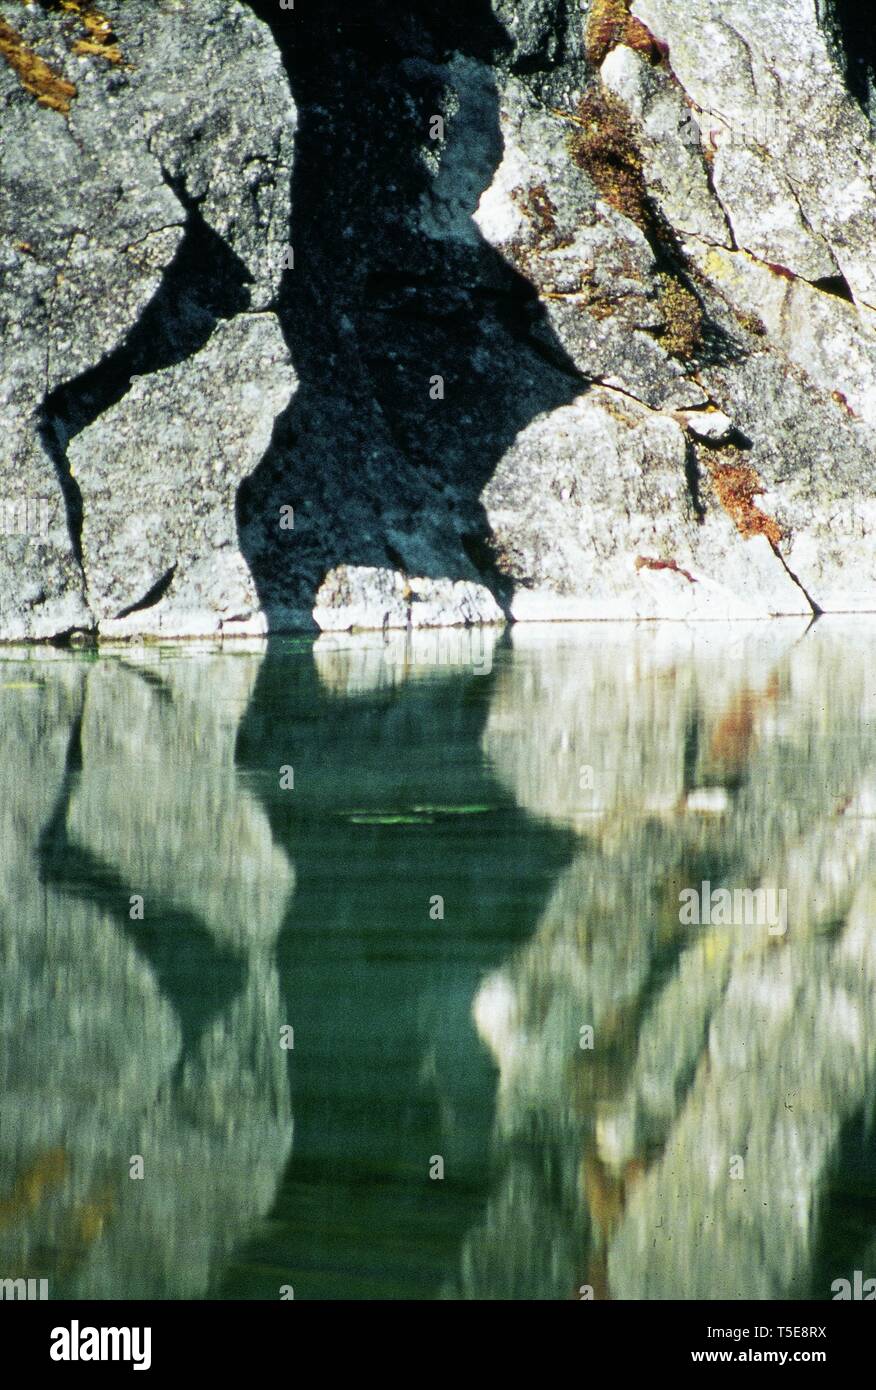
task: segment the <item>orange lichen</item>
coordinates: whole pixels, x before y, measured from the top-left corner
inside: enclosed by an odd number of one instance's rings
[[[660,60],[662,52],[661,47],[644,24],[629,12],[630,0],[592,0],[585,28],[584,45],[586,58],[595,66],[601,65],[607,55],[618,45],[623,44],[642,54],[652,61]]]
[[[853,419],[859,418],[856,412],[851,406],[845,393],[839,390],[835,390],[831,392],[831,396],[834,402],[841,407],[848,416]]]
[[[751,752],[754,733],[754,711],[745,691],[736,703],[723,717],[713,733],[709,751],[711,759],[725,769],[730,768],[737,772],[746,766]]]
[[[543,184],[539,184],[528,189],[526,200],[526,206],[531,216],[536,219],[545,236],[556,232],[556,207]]]
[[[72,50],[74,54],[82,56],[98,56],[112,63],[121,63],[122,57],[120,49],[116,46],[109,46],[97,41],[81,39],[74,42]]]
[[[102,1236],[107,1219],[112,1215],[114,1208],[114,1201],[111,1189],[101,1188],[89,1197],[87,1201],[76,1208],[73,1215],[73,1229],[75,1237],[86,1248]]]
[[[587,17],[585,32],[585,54],[590,62],[599,65],[611,50],[619,44],[627,21],[630,17],[627,3],[623,0],[594,0]]]
[[[705,454],[704,459],[721,505],[731,518],[742,536],[747,539],[760,535],[764,535],[775,549],[786,533],[778,522],[761,511],[754,503],[754,498],[763,494],[766,490],[755,470],[747,462],[725,463],[710,454]]]
[[[579,1185],[589,1212],[592,1236],[585,1283],[592,1291],[592,1296],[603,1301],[611,1298],[607,1257],[607,1251],[612,1235],[622,1219],[633,1191],[646,1175],[647,1163],[641,1154],[627,1162],[622,1173],[613,1173],[607,1169],[601,1158],[586,1145],[579,1167]]]
[[[557,209],[544,184],[541,183],[527,187],[518,187],[512,190],[510,197],[517,203],[533,230],[538,244],[547,249],[556,249],[569,245],[572,239],[568,234],[560,235],[557,226]]]
[[[622,1178],[607,1171],[600,1159],[594,1154],[585,1153],[581,1162],[580,1183],[596,1233],[603,1242],[607,1241],[622,1216],[625,1203],[625,1192]]]
[[[570,149],[574,160],[590,177],[604,200],[644,229],[648,226],[647,198],[641,156],[636,146],[632,124],[625,107],[617,98],[608,92],[591,90],[580,101],[573,122],[575,128],[570,138]]]
[[[28,46],[20,34],[2,18],[0,18],[0,54],[16,74],[22,86],[36,98],[39,104],[65,115],[69,112],[71,101],[76,95],[76,86],[66,80]]]
[[[667,560],[636,556],[635,567],[638,572],[643,568],[654,571],[662,571],[667,570],[678,574],[693,584],[698,582],[696,578],[687,571],[679,566],[676,561],[672,559]]]
[[[611,317],[615,311],[615,307],[611,301],[607,299],[595,299],[583,305],[583,309],[597,322],[602,322]]]
[[[777,702],[782,692],[778,678],[774,673],[763,693],[755,692],[747,686],[736,692],[728,708],[715,727],[709,746],[709,758],[713,765],[717,765],[723,775],[743,773],[749,761],[755,742],[756,719],[759,715]]]
[[[109,1184],[104,1183],[92,1189],[84,1201],[78,1204],[67,1214],[57,1253],[57,1263],[59,1274],[68,1275],[74,1271],[87,1256],[92,1246],[102,1239],[109,1221],[116,1209],[115,1195]]]

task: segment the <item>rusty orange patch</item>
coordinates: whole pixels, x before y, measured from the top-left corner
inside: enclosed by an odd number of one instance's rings
[[[722,463],[712,455],[706,455],[705,460],[721,505],[730,516],[742,536],[747,539],[763,534],[774,548],[785,537],[785,531],[775,519],[769,517],[755,505],[754,498],[763,494],[766,490],[755,470],[748,463]]]
[[[69,112],[71,102],[77,91],[75,85],[67,81],[27,45],[17,30],[0,17],[0,54],[15,72],[22,86],[36,98],[39,104],[65,115]]]

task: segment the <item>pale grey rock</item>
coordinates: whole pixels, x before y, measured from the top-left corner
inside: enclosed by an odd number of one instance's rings
[[[732,434],[734,427],[732,420],[724,412],[714,409],[700,411],[677,411],[676,418],[683,428],[698,439],[710,443],[726,443]]]
[[[110,116],[112,98],[86,85],[72,104],[70,118],[36,104],[4,63],[0,70],[0,96],[4,109],[0,150],[4,187],[0,200],[0,242],[10,278],[0,305],[3,339],[2,399],[37,405],[47,391],[91,366],[120,342],[153,295],[183,235],[184,208],[164,180],[159,163],[140,140],[130,138],[136,111],[124,122]],[[57,31],[57,19],[33,7],[33,39]],[[20,5],[3,4],[2,15],[29,35]],[[65,67],[75,71],[81,66],[66,53]]]
[[[831,7],[804,0],[640,0],[632,7],[663,47],[648,53],[619,44],[593,70],[583,52],[587,10],[552,0],[496,1],[476,18],[374,16],[387,42],[378,57],[335,0],[307,16],[279,13],[264,24],[238,0],[106,0],[123,63],[71,51],[79,29],[72,13],[2,1],[0,12],[77,88],[67,116],[40,107],[4,62],[0,72],[5,203],[0,205],[1,494],[53,497],[50,543],[1,537],[0,638],[48,638],[87,627],[104,638],[262,632],[298,626],[408,625],[605,617],[695,619],[876,608],[870,478],[876,405],[873,137]],[[228,464],[220,498],[200,496],[209,429],[234,452],[237,368],[228,358],[207,398],[193,468],[179,453],[166,471],[147,441],[167,440],[165,371],[192,372],[226,320],[274,310],[303,389],[265,392],[262,433]],[[640,170],[644,203],[618,197],[574,147],[580,99],[589,92],[625,115],[610,137]],[[743,539],[724,510],[711,477],[716,459],[749,467],[774,538]],[[131,459],[118,505],[107,498],[112,432],[122,421]],[[295,165],[296,93],[310,132]],[[295,533],[278,532],[280,506],[295,506]],[[168,521],[157,498],[168,485],[179,494]],[[297,269],[282,273],[282,252],[296,240]],[[434,114],[445,121],[442,139],[429,138]]]
[[[410,620],[412,627],[433,627],[499,623],[503,622],[503,613],[490,591],[482,585],[464,581],[412,577],[409,582],[410,592]]]
[[[701,388],[685,375],[682,365],[665,351],[656,335],[664,320],[656,300],[659,284],[654,253],[640,227],[603,200],[587,175],[575,166],[568,146],[571,124],[536,101],[521,81],[510,77],[503,86],[500,113],[504,149],[501,163],[479,200],[474,220],[483,237],[535,286],[543,302],[545,320],[582,376],[621,387],[656,409],[702,405],[707,399]]]
[[[218,325],[205,347],[186,362],[134,380],[124,398],[75,438],[69,449],[70,464],[83,497],[83,553],[90,602],[101,625],[121,618],[172,571],[171,585],[149,616],[137,618],[137,629],[205,636],[233,620],[241,630],[260,630],[259,607],[254,582],[238,550],[235,513],[236,489],[266,451],[275,415],[286,405],[297,383],[276,319],[270,314],[239,315]],[[107,635],[121,635],[127,629],[107,625]],[[135,473],[124,466],[131,457],[139,461]]]
[[[810,379],[816,389],[832,395],[841,413],[831,434],[841,433],[842,411],[850,418],[857,417],[876,429],[876,333],[868,319],[862,318],[853,305],[833,295],[823,293],[799,277],[782,276],[745,253],[689,243],[691,258],[719,292],[728,296],[744,312],[757,315],[767,329],[770,343],[782,352]]]
[[[118,532],[100,534],[111,518],[99,505],[85,520],[91,560],[98,535],[104,558],[85,579],[77,555],[79,521],[74,485],[66,479],[65,445],[82,420],[56,422],[43,406],[50,393],[121,351],[192,229],[193,207],[204,225],[213,228],[250,282],[249,303],[257,309],[271,302],[281,278],[280,253],[288,238],[290,179],[296,112],[270,31],[241,4],[202,0],[194,7],[109,0],[105,7],[124,61],[74,52],[75,41],[86,36],[73,14],[5,3],[0,13],[75,89],[66,114],[39,105],[5,62],[0,63],[2,193],[0,197],[0,425],[0,498],[48,501],[51,533],[37,539],[0,536],[0,638],[48,639],[116,613],[105,599],[115,586],[127,595],[129,544],[138,513],[155,513],[155,493],[172,486],[190,494],[201,485],[192,473],[154,478],[137,452],[117,461],[115,495],[120,501],[122,469],[140,500],[130,496],[122,543]],[[126,631],[210,631],[222,620],[235,627],[243,609],[249,628],[264,628],[251,577],[239,555],[225,564],[177,579],[192,589],[173,617],[128,623]],[[204,543],[184,506],[153,556],[136,558],[132,574],[160,574]],[[248,403],[264,420],[244,456],[230,461],[238,476],[224,488],[232,514],[236,481],[255,466],[269,439],[271,419],[288,401],[269,383],[262,404]],[[219,406],[212,432],[235,439],[224,413],[239,409],[220,378],[206,395]],[[127,442],[137,450],[140,437],[159,436],[166,425],[140,414],[141,435]],[[155,360],[182,356],[179,343],[155,342]],[[237,544],[227,527],[209,543],[230,552]],[[181,308],[181,321],[198,331],[198,311]],[[185,538],[182,552],[168,559],[170,534]],[[249,368],[227,360],[228,371],[246,378]],[[90,586],[98,600],[92,609],[85,591]]]
[[[638,147],[642,157],[645,185],[668,223],[682,236],[692,235],[725,247],[731,246],[730,232],[721,208],[714,197],[701,151],[699,129],[678,85],[666,70],[654,66],[638,53],[621,44],[607,56],[600,70],[601,79],[606,88],[620,99],[636,122]]]
[[[596,390],[538,421],[520,434],[482,495],[501,567],[517,582],[510,610],[517,619],[574,618],[746,618],[811,612],[811,605],[762,535],[745,540],[719,506],[697,516],[686,475],[687,445],[680,424],[619,394]]]
[[[791,367],[778,356],[768,353],[749,358],[734,366],[708,368],[702,375],[716,401],[733,410],[735,422],[742,433],[755,443],[742,457],[757,473],[765,487],[757,505],[781,525],[784,535],[777,547],[787,568],[823,612],[876,612],[876,553],[873,543],[876,508],[870,491],[861,485],[876,446],[872,425],[856,417],[844,399],[817,389],[802,369]]]
[[[0,536],[0,637],[42,639],[92,624],[56,471],[40,436],[39,408],[46,392],[94,363],[118,344],[152,296],[181,239],[185,211],[163,180],[160,167],[141,143],[129,141],[123,128],[105,117],[81,133],[61,113],[36,105],[4,62],[0,68],[0,102],[3,106],[0,157],[3,172],[0,209],[0,496],[27,504],[45,499],[51,518],[48,538]],[[58,38],[56,19],[6,3],[0,13],[29,39]],[[42,589],[43,600],[28,604],[25,593]],[[84,105],[91,99],[90,89],[83,89]]]
[[[317,595],[313,616],[316,623],[323,630],[343,631],[357,629],[401,628],[407,626],[409,605],[408,590],[404,577],[398,572],[387,569],[342,566],[328,573]]]
[[[868,120],[850,99],[811,0],[776,0],[767,7],[755,0],[694,0],[681,6],[673,0],[634,0],[632,10],[669,48],[669,62],[675,76],[701,113],[699,123],[717,146],[712,173],[714,186],[743,249],[812,280],[843,273],[860,305],[876,304],[876,278],[870,253],[876,198],[873,182],[876,158]]]
[[[86,598],[82,571],[75,554],[55,469],[38,435],[33,417],[4,409],[0,411],[0,635],[5,640],[45,640],[72,629],[91,627],[93,620]]]
[[[251,277],[250,304],[253,309],[266,308],[275,297],[283,271],[282,254],[289,243],[290,184],[297,114],[283,69],[281,57],[266,25],[238,0],[199,0],[195,23],[189,6],[167,5],[156,13],[155,6],[117,2],[106,11],[113,16],[122,46],[133,66],[132,97],[140,111],[140,134],[168,177],[181,182],[189,199],[196,199],[203,217],[245,266]]]
[[[328,573],[318,593],[313,613],[314,620],[323,631],[344,631],[360,629],[382,629],[450,627],[503,622],[503,613],[492,594],[484,586],[465,581],[436,580],[420,577],[408,577],[397,571],[381,568],[340,566]]]

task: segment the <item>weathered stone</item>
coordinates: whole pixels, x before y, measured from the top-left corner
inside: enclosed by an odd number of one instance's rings
[[[753,469],[765,488],[757,503],[783,530],[777,548],[786,566],[816,605],[824,612],[876,612],[876,551],[873,544],[876,504],[861,481],[870,466],[876,444],[872,426],[854,417],[843,400],[816,388],[802,370],[791,368],[776,355],[753,356],[734,366],[708,368],[702,375],[716,401],[733,410],[735,423],[744,436],[754,441],[752,449],[734,455],[735,464]]]
[[[642,155],[644,182],[668,224],[683,236],[693,235],[722,246],[731,246],[730,233],[725,217],[712,192],[699,141],[699,130],[678,84],[664,68],[655,66],[626,46],[620,45],[606,57],[601,69],[601,78],[606,87],[622,100],[636,123],[638,145]]]
[[[778,0],[767,9],[756,0],[694,0],[681,6],[674,0],[634,0],[632,10],[668,48],[671,69],[692,101],[707,142],[715,148],[711,179],[741,247],[764,260],[775,261],[808,280],[843,274],[860,304],[876,305],[876,281],[871,252],[876,197],[873,185],[875,155],[868,121],[850,99],[811,0]]]
[[[516,582],[510,610],[516,618],[740,618],[811,612],[811,605],[761,535],[745,541],[720,506],[698,516],[686,476],[687,446],[682,428],[667,416],[604,390],[597,390],[523,430],[484,492],[484,503],[494,539],[499,567]]]
[[[655,408],[702,404],[706,398],[700,387],[685,377],[682,365],[671,357],[658,342],[663,318],[656,300],[659,284],[653,249],[639,226],[603,199],[588,177],[574,166],[568,140],[575,124],[544,108],[520,81],[509,79],[502,89],[501,118],[505,152],[489,187],[482,193],[474,219],[481,233],[539,290],[546,320],[582,376],[621,387]]]
[[[157,598],[155,612],[137,616],[136,630],[206,635],[233,621],[239,630],[260,630],[259,606],[253,580],[240,555],[236,539],[235,498],[239,483],[256,465],[267,447],[275,415],[285,405],[297,383],[274,315],[240,315],[218,326],[205,347],[188,361],[135,380],[124,398],[74,439],[69,449],[70,464],[83,497],[83,554],[91,605],[106,635],[123,635],[125,611],[140,605],[170,575],[168,592]],[[129,458],[139,461],[136,471],[125,466]]]
[[[77,50],[77,18],[60,10],[5,3],[0,15],[71,84],[67,111],[42,107],[5,62],[0,64],[2,195],[0,199],[0,346],[1,498],[48,501],[52,527],[47,538],[0,537],[0,638],[48,638],[108,616],[116,589],[128,603],[131,555],[116,531],[102,534],[111,512],[85,509],[89,563],[99,548],[104,558],[86,584],[76,556],[80,518],[64,452],[70,436],[90,422],[106,381],[108,400],[123,394],[127,334],[140,323],[197,216],[215,230],[252,284],[250,303],[259,308],[274,296],[281,275],[280,252],[288,240],[289,182],[296,113],[270,33],[242,5],[199,0],[194,9],[110,0],[104,8],[114,30],[114,44]],[[118,461],[113,488],[127,538],[157,489],[179,488],[181,496],[199,486],[192,472],[152,477],[138,451],[141,439],[160,438],[167,422],[146,415],[151,395],[135,390],[141,434],[128,436],[135,453]],[[219,617],[234,623],[245,588],[250,611],[259,609],[251,579],[238,556],[239,573],[231,585],[217,573],[189,576],[195,595],[175,609],[168,603],[162,630],[184,633],[206,626],[190,612],[202,591]],[[135,367],[148,371],[192,353],[192,330],[202,341],[216,320],[186,299],[191,287],[182,283],[177,294],[181,334],[147,335]],[[152,556],[137,556],[132,577],[178,565],[177,591],[187,582],[180,562],[201,544],[191,509],[180,508]],[[203,427],[229,435],[226,414],[239,408],[226,376],[240,368],[229,359],[209,393],[219,412]],[[70,401],[45,411],[46,398],[103,361],[103,377],[69,389]],[[262,402],[248,405],[265,417],[262,451],[270,436],[270,418],[286,403],[271,384]],[[233,459],[226,501],[233,513],[233,487],[259,460],[250,452]],[[128,630],[156,629],[154,617],[128,623]],[[94,428],[110,448],[103,416]],[[98,598],[93,613],[84,597],[85,586]],[[183,547],[171,555],[171,535]],[[124,503],[122,474],[130,487]]]
[[[851,419],[857,417],[876,429],[876,333],[849,302],[814,288],[802,278],[782,275],[743,252],[689,244],[692,259],[720,292],[726,294],[744,312],[758,317],[767,330],[770,342],[783,352],[822,391],[831,395],[835,405]]]
[[[0,636],[5,640],[44,640],[76,628],[88,628],[94,622],[86,599],[82,572],[73,545],[53,463],[41,443],[33,416],[0,411]]]
[[[495,1],[476,15],[418,9],[404,20],[380,0],[367,27],[334,0],[305,15],[225,0],[106,0],[117,58],[98,45],[74,51],[77,17],[69,10],[1,1],[0,12],[56,68],[62,97],[49,109],[3,64],[0,146],[7,199],[0,209],[0,330],[3,345],[1,497],[40,487],[54,498],[50,545],[5,540],[0,637],[43,638],[98,624],[101,636],[274,630],[298,626],[406,625],[603,617],[719,618],[876,607],[870,479],[876,417],[876,275],[872,263],[875,151],[857,69],[841,50],[835,5],[779,0],[768,11],[754,0],[647,0],[579,9],[553,0]],[[302,389],[264,392],[264,455],[229,432],[239,372],[229,358],[205,397],[196,459],[175,458],[172,480],[145,441],[167,438],[167,391],[130,382],[196,366],[224,320],[274,310]],[[228,442],[222,502],[174,506],[168,527],[155,500],[168,483],[181,495],[199,489],[210,430]],[[88,481],[109,476],[110,429],[123,421],[132,452],[121,508]],[[294,530],[276,526],[280,507],[294,508]]]
[[[189,7],[168,7],[157,15],[152,4],[133,6],[126,0],[113,15],[123,47],[133,66],[132,96],[140,110],[141,133],[168,178],[181,183],[189,199],[197,200],[201,215],[242,262],[251,278],[250,307],[261,310],[275,299],[283,271],[283,254],[289,246],[290,181],[297,114],[283,70],[281,57],[266,27],[254,18],[247,5],[227,0],[199,0],[195,24]]]
[[[4,108],[0,151],[3,173],[3,199],[0,203],[0,234],[9,273],[0,307],[3,326],[3,395],[38,405],[46,392],[94,364],[121,341],[151,298],[182,237],[186,211],[165,182],[159,165],[142,140],[130,138],[139,113],[134,109],[122,120],[106,83],[83,85],[68,118],[36,105],[4,64],[0,69],[0,99]],[[33,7],[33,39],[56,36],[57,18]],[[20,5],[4,4],[3,15],[22,20]],[[75,60],[64,54],[70,68],[89,67],[98,60]]]
[[[319,591],[313,617],[319,627],[326,631],[416,627],[440,627],[503,622],[503,614],[491,593],[484,586],[462,581],[456,582],[404,576],[396,570],[341,566],[329,573]]]
[[[317,594],[313,618],[321,628],[341,631],[359,628],[374,629],[385,627],[403,627],[407,625],[409,606],[408,590],[403,576],[395,570],[341,566],[329,573]]]

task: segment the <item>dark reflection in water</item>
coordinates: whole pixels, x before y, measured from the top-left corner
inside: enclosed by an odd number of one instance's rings
[[[876,1147],[872,1126],[876,1071],[876,627],[825,622],[755,627],[515,629],[510,640],[458,633],[287,641],[217,652],[188,648],[89,657],[8,651],[0,663],[0,1080],[0,1277],[48,1277],[52,1297],[279,1297],[285,1285],[299,1298],[571,1298],[830,1297],[833,1279],[876,1276]],[[787,892],[787,932],[770,931],[766,920],[682,926],[678,895],[706,881],[716,889]]]

